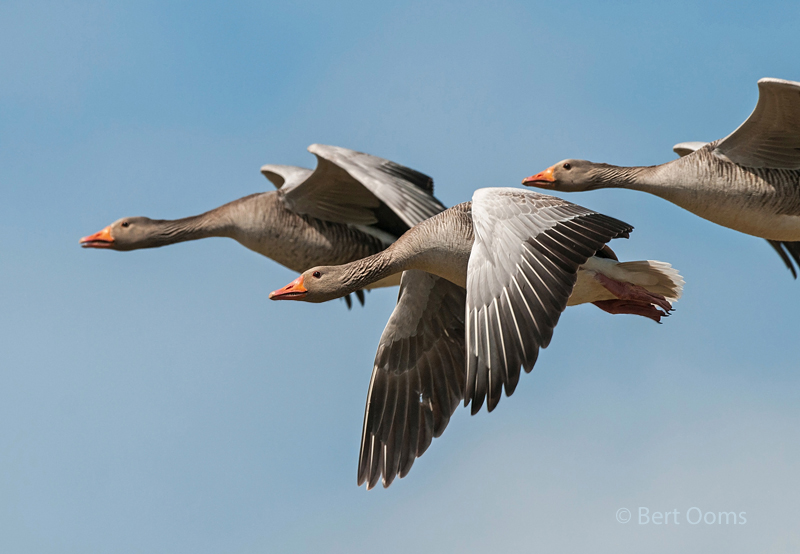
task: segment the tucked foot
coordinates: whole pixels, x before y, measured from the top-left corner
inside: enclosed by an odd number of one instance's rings
[[[614,300],[606,300],[593,302],[594,305],[607,312],[613,314],[628,314],[644,316],[658,323],[661,323],[661,318],[670,316],[667,311],[662,311],[648,301],[616,299]]]
[[[635,301],[641,303],[652,304],[661,308],[667,313],[672,310],[672,305],[665,297],[659,294],[649,292],[641,286],[612,279],[600,273],[596,273],[594,277],[600,284],[621,300]]]

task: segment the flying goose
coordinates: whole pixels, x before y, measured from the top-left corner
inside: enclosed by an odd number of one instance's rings
[[[373,488],[381,477],[385,488],[398,476],[405,477],[413,463],[444,430],[459,402],[472,403],[471,412],[477,414],[486,399],[489,412],[497,406],[503,389],[509,397],[517,387],[521,367],[531,372],[540,348],[547,348],[562,311],[569,305],[591,302],[611,313],[633,313],[659,321],[681,295],[683,282],[678,272],[662,261],[619,262],[605,243],[614,238],[628,236],[632,226],[552,196],[511,188],[487,188],[476,191],[471,202],[461,203],[413,227],[383,252],[341,266],[320,266],[308,270],[290,284],[269,294],[271,299],[325,302],[402,272],[398,302],[381,337],[368,393],[358,470],[358,484]]]
[[[622,167],[579,160],[568,159],[522,181],[526,185],[566,192],[592,190],[602,188],[626,188],[647,192],[668,200],[693,213],[718,224],[748,234],[768,239],[796,278],[797,274],[788,256],[800,267],[800,82],[765,78],[758,81],[759,97],[756,107],[747,120],[727,137],[710,143],[692,142],[678,144],[673,148],[681,157],[665,164],[648,167]]]
[[[79,243],[86,248],[98,248],[124,251],[161,246],[209,237],[228,237],[298,273],[318,264],[342,264],[379,252],[414,225],[442,211],[444,207],[433,195],[433,180],[426,175],[385,159],[339,147],[314,144],[307,149],[317,157],[318,163],[315,170],[283,165],[266,165],[261,168],[262,173],[278,190],[249,195],[199,215],[176,220],[154,220],[144,217],[131,217],[120,219],[95,234],[82,238]],[[375,283],[371,287],[397,285],[399,277]],[[363,305],[363,292],[357,289],[356,294]]]

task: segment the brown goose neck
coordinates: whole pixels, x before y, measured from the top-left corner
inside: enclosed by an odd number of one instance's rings
[[[364,288],[380,280],[410,268],[408,267],[410,260],[400,252],[393,245],[382,252],[339,266],[341,273],[341,282],[347,294]]]
[[[186,241],[195,240],[211,237],[230,237],[234,228],[231,216],[230,203],[201,214],[173,220],[152,220],[156,231],[152,237],[149,246],[162,246]]]
[[[603,164],[593,171],[592,180],[595,186],[591,188],[623,188],[637,190],[643,190],[648,189],[657,184],[653,178],[656,172],[657,166],[638,166],[624,167]]]

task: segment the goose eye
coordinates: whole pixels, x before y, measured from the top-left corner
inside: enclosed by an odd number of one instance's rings
[[[123,228],[125,228],[129,227],[130,223],[126,221],[121,224]]]
[[[563,168],[567,170],[571,169],[571,164],[569,163],[565,163],[563,166]]]
[[[313,272],[312,276],[317,279],[321,277],[321,273],[318,271],[314,271],[316,272]]]

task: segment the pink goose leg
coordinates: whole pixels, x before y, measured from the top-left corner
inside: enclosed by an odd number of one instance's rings
[[[597,272],[594,277],[598,282],[619,299],[613,300],[608,300],[593,302],[596,306],[612,314],[631,314],[647,317],[659,323],[661,318],[668,316],[672,308],[671,304],[664,296],[650,292],[640,286],[615,280]],[[664,309],[662,313],[658,308]]]

